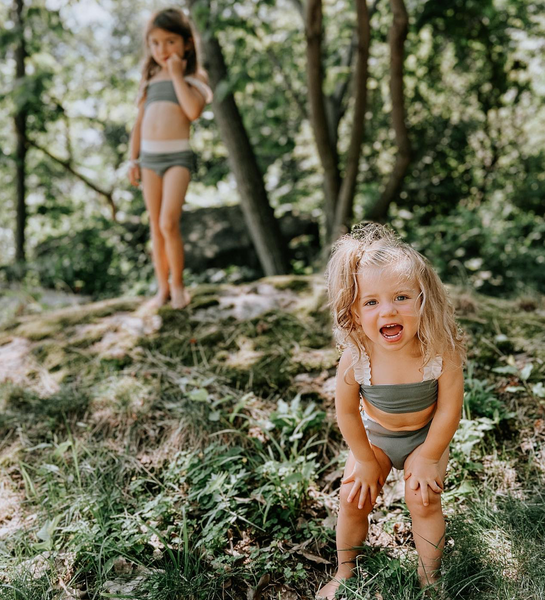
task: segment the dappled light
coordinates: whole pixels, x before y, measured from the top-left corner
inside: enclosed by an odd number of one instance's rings
[[[527,0],[186,0],[177,4],[139,0],[7,0],[0,4],[0,465],[0,600],[469,600],[545,600],[545,34],[544,3]]]
[[[72,589],[75,597],[84,589],[99,589],[108,594],[157,594],[165,588],[189,595],[193,585],[239,597],[266,565],[273,568],[270,589],[285,589],[296,598],[317,586],[333,563],[331,546],[343,460],[341,440],[335,426],[331,390],[338,355],[325,331],[323,279],[311,276],[284,308],[235,318],[217,299],[267,296],[276,283],[285,288],[286,279],[269,279],[252,287],[206,286],[193,290],[194,307],[183,313],[166,309],[142,316],[136,302],[129,313],[126,300],[107,308],[99,304],[31,318],[50,324],[52,334],[35,339],[29,316],[2,333],[2,349],[13,368],[3,373],[1,426],[3,431],[0,530],[2,548],[21,558],[10,566],[10,581],[39,590],[46,580]],[[538,589],[541,574],[526,580],[530,544],[536,551],[544,516],[537,495],[545,429],[535,417],[539,412],[543,347],[536,343],[545,325],[541,313],[520,314],[506,310],[514,304],[473,296],[470,304],[466,291],[452,291],[456,302],[466,307],[459,315],[470,337],[470,360],[463,422],[454,442],[445,498],[449,523],[445,578],[453,594],[500,600],[494,589]],[[388,481],[372,515],[368,541],[359,560],[358,578],[348,581],[346,595],[358,589],[386,594],[403,580],[406,598],[418,598],[410,521],[403,500],[403,480],[400,473]],[[532,513],[537,530],[508,514],[512,507]],[[479,577],[464,553],[473,542],[472,556],[479,556]],[[111,353],[113,336],[120,336],[124,353]],[[252,348],[260,350],[252,360],[232,360]],[[44,372],[56,381],[57,390],[46,390]],[[466,522],[476,522],[481,529],[468,536]],[[512,355],[493,348],[509,342]],[[215,298],[215,317],[205,299]],[[487,504],[476,501],[483,489]],[[50,356],[62,352],[61,363]]]

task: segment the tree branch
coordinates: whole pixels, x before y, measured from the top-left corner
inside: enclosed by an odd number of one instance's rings
[[[334,93],[328,98],[329,102],[329,115],[331,118],[330,129],[334,128],[335,134],[338,130],[339,124],[345,113],[348,105],[346,98],[346,94],[351,78],[347,78],[346,80],[336,86]],[[340,66],[348,67],[352,64],[353,58],[358,46],[359,37],[357,31],[354,31],[349,48],[342,61]],[[369,23],[377,11],[380,0],[375,0],[369,11],[368,17]]]
[[[324,170],[325,205],[326,223],[329,229],[333,222],[340,185],[340,180],[337,149],[334,145],[329,133],[323,88],[322,39],[322,25],[323,17],[321,0],[307,0],[305,24],[305,31],[307,43],[307,68],[308,94],[310,110],[310,120],[322,166]]]
[[[370,23],[366,1],[357,1],[358,34],[358,47],[356,65],[353,77],[353,86],[355,98],[353,122],[346,163],[346,170],[339,195],[339,200],[337,204],[331,242],[336,238],[347,225],[352,213],[353,200],[356,184],[364,132],[367,102],[368,63],[370,40]]]
[[[395,133],[396,142],[398,150],[394,166],[388,182],[380,198],[370,212],[368,218],[376,220],[381,220],[385,218],[390,204],[399,193],[412,158],[412,152],[406,122],[403,74],[404,52],[404,45],[408,31],[408,14],[403,0],[390,0],[391,7],[393,14],[393,20],[389,35],[389,40],[391,56],[391,70],[390,88],[392,103],[392,123]]]
[[[112,215],[112,219],[116,222],[116,207],[113,198],[113,191],[107,191],[102,189],[73,168],[70,162],[59,158],[50,153],[47,149],[41,146],[33,140],[28,139],[28,144],[42,152],[52,160],[68,171],[94,191],[105,197],[110,207]]]

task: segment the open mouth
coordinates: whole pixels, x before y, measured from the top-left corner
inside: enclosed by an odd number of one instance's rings
[[[388,341],[396,341],[400,339],[402,334],[403,326],[399,324],[389,324],[382,327],[380,330],[381,335]]]

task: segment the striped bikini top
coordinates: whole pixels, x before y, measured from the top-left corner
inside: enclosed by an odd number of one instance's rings
[[[416,412],[426,409],[436,403],[438,395],[438,379],[442,372],[442,356],[437,356],[426,364],[423,369],[423,380],[415,383],[399,384],[387,384],[371,385],[371,366],[369,357],[363,349],[360,357],[356,348],[351,346],[352,357],[357,360],[353,368],[356,381],[360,384],[361,393],[367,402],[378,409],[386,413],[397,414]]]
[[[145,107],[154,102],[161,101],[166,101],[178,104],[179,103],[172,80],[168,79],[148,83],[146,90],[146,94]],[[185,81],[200,92],[205,99],[206,103],[212,102],[213,94],[211,88],[196,77],[188,76],[185,77]]]

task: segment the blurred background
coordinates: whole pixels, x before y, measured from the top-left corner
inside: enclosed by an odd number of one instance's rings
[[[375,1],[359,19],[350,1],[325,2],[322,27],[315,13],[310,20],[300,0],[192,1],[190,8],[216,95],[194,126],[192,141],[199,158],[182,220],[188,249],[189,278],[198,281],[239,281],[277,272],[308,273],[320,265],[320,254],[349,223],[370,218],[389,222],[410,242],[429,257],[447,281],[460,282],[491,295],[544,292],[545,84],[543,2],[461,0],[400,2],[393,28],[390,3]],[[136,114],[136,99],[143,53],[142,31],[152,11],[171,3],[134,1],[3,0],[0,9],[2,62],[0,68],[0,282],[4,286],[17,282],[100,298],[119,294],[150,294],[153,278],[148,249],[148,224],[141,191],[129,186],[127,176],[128,139]],[[240,219],[241,210],[253,203],[270,221],[253,231]],[[272,266],[253,249],[259,236],[280,254]],[[240,134],[248,141],[242,152],[232,152],[232,136]],[[253,179],[244,199],[238,177]]]

